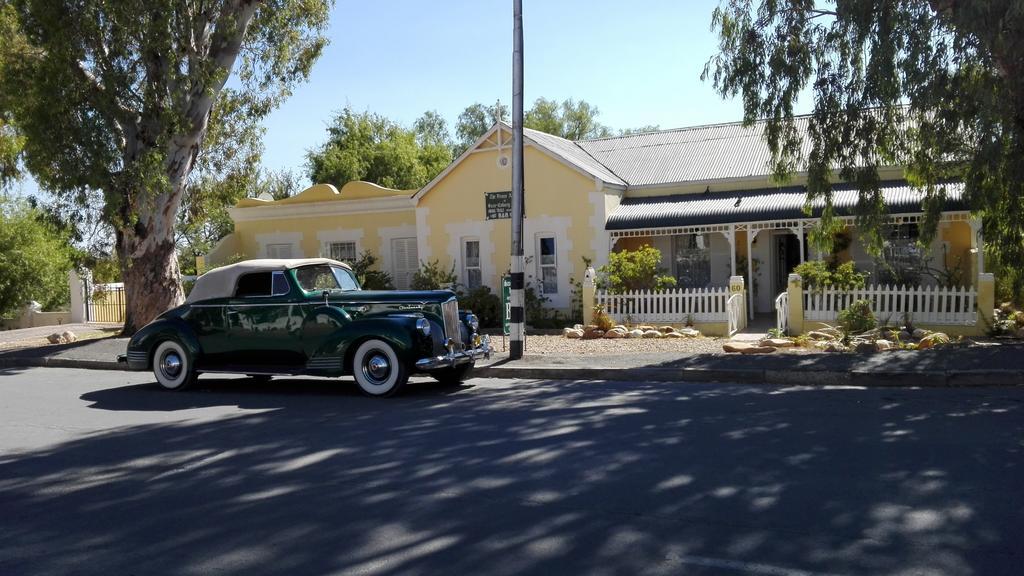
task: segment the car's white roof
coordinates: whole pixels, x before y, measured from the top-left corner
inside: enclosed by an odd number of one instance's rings
[[[351,270],[350,266],[342,262],[326,258],[305,258],[303,259],[258,259],[248,260],[213,269],[198,277],[186,300],[187,303],[216,298],[225,298],[233,295],[238,279],[241,275],[253,272],[286,270],[309,265],[327,264],[337,266]]]

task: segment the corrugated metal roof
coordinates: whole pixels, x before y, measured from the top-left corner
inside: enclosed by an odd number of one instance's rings
[[[771,155],[763,136],[765,122],[759,122],[748,128],[737,122],[684,128],[601,139],[577,141],[577,145],[632,187],[767,175],[771,174],[769,163]],[[809,155],[810,145],[807,136],[809,116],[793,118],[799,136],[803,141],[803,156]]]
[[[604,182],[622,186],[626,185],[625,181],[619,177],[573,141],[532,129],[524,128],[524,136],[526,137],[584,171],[593,176],[599,178]]]
[[[761,189],[735,192],[705,193],[624,199],[607,221],[605,230],[620,230],[735,223],[806,218],[803,209],[806,199],[804,186]],[[890,214],[920,213],[924,193],[915,189],[904,181],[883,182],[880,189]],[[833,186],[833,204],[838,215],[854,215],[859,195],[857,187],[847,184]],[[963,197],[963,183],[950,183],[946,185],[947,197],[947,210],[968,210]],[[820,216],[825,202],[816,200],[812,210],[812,217]]]

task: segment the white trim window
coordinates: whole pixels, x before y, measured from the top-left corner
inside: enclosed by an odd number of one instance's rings
[[[672,236],[672,272],[677,282],[677,286],[684,288],[703,288],[711,285],[711,263],[710,236],[706,234],[684,234]]]
[[[539,282],[542,294],[549,295],[554,294],[558,294],[558,273],[556,239],[554,235],[550,234],[539,234],[537,237],[537,261]]]
[[[266,251],[266,257],[272,259],[286,259],[293,258],[293,245],[290,243],[272,243],[266,245],[265,249]]]
[[[478,288],[482,285],[482,274],[480,252],[480,240],[477,238],[463,238],[462,243],[463,266],[462,275],[463,283],[467,289],[472,290]]]
[[[356,242],[352,241],[345,241],[341,242],[330,242],[327,246],[327,257],[339,261],[347,263],[355,262],[358,259]]]

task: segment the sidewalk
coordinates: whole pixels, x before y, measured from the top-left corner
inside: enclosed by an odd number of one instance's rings
[[[893,351],[866,355],[835,353],[784,354],[749,356],[734,354],[698,354],[658,353],[569,357],[527,356],[516,362],[499,353],[487,361],[479,362],[473,376],[489,378],[632,381],[733,382],[797,385],[898,386],[928,387],[959,386],[1024,386],[1024,342],[1006,341],[966,346],[954,346],[922,351]],[[123,370],[125,366],[116,362],[117,354],[124,354],[127,338],[107,338],[74,343],[0,352],[0,368],[44,366],[111,370]]]

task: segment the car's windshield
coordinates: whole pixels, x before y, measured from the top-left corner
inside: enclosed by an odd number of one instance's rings
[[[295,272],[296,279],[302,289],[308,292],[314,291],[333,290],[347,291],[360,289],[357,281],[354,276],[349,270],[324,264],[298,268]]]

